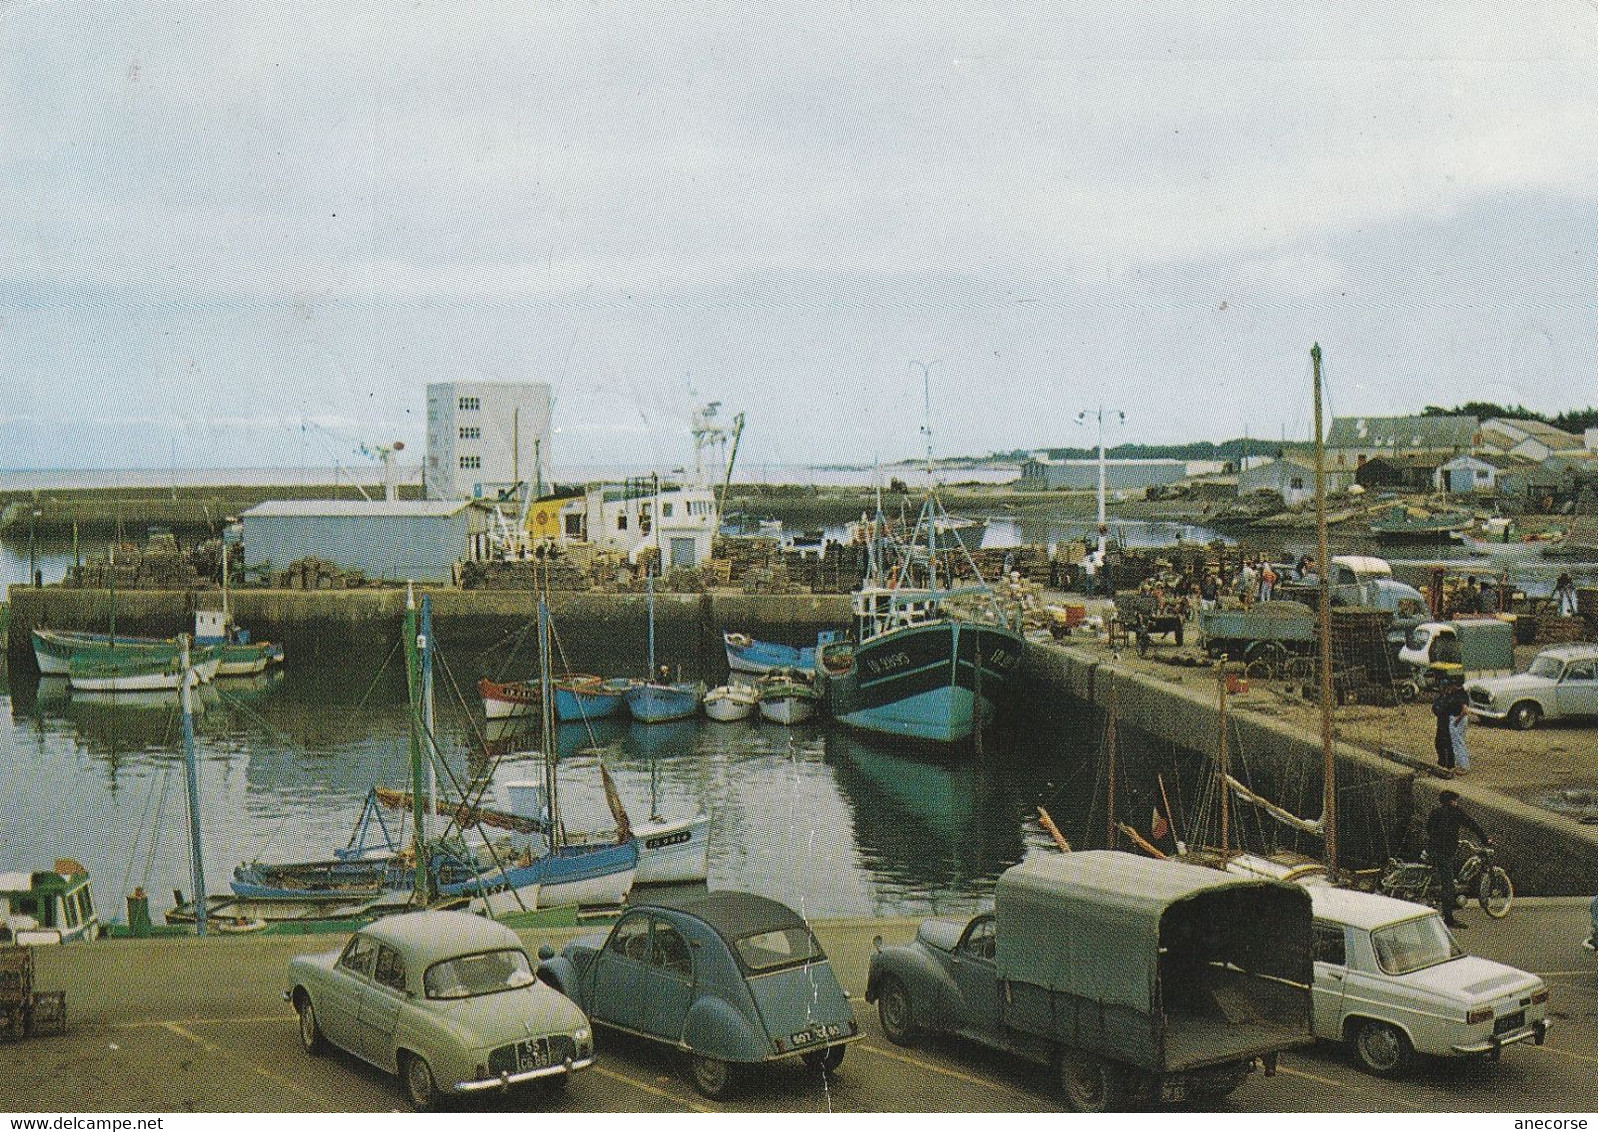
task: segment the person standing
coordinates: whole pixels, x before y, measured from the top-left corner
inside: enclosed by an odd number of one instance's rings
[[[1444,688],[1432,705],[1432,710],[1436,719],[1434,744],[1439,766],[1452,772],[1456,766],[1453,726],[1455,719],[1464,715],[1468,701],[1463,689],[1463,682],[1457,676],[1446,676]]]
[[[1260,573],[1260,598],[1262,602],[1272,600],[1275,585],[1277,580],[1277,574],[1269,561],[1262,561]]]
[[[1577,613],[1578,605],[1576,592],[1571,574],[1567,572],[1562,572],[1558,579],[1553,594],[1557,616],[1564,618],[1574,617]]]
[[[1458,806],[1459,795],[1451,790],[1443,790],[1439,796],[1439,805],[1428,818],[1426,824],[1429,858],[1438,878],[1444,923],[1453,928],[1467,927],[1455,917],[1457,856],[1459,848],[1459,835],[1462,827],[1470,829],[1484,845],[1491,845],[1492,841],[1475,821]]]

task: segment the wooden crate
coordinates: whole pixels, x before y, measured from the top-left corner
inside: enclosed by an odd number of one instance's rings
[[[60,1034],[66,1031],[66,991],[34,991],[27,1020],[27,1032],[29,1036],[50,1033]]]

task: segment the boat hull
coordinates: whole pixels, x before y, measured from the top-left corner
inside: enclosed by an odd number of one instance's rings
[[[760,641],[738,634],[724,632],[724,642],[728,665],[732,671],[756,674],[762,674],[781,668],[813,668],[816,650],[812,647],[798,648],[782,644]]]
[[[622,710],[629,681],[602,681],[596,677],[580,684],[557,681],[554,687],[556,722],[581,722],[614,717]]]
[[[122,650],[128,654],[163,659],[177,657],[180,645],[175,641],[138,637],[116,637],[114,646],[109,635],[65,630],[33,629],[32,634],[33,651],[41,674],[67,676],[74,656],[98,655],[102,650]]]
[[[759,710],[762,717],[772,722],[784,725],[796,725],[810,720],[816,713],[818,702],[814,696],[784,696],[762,697],[759,704]]]
[[[79,661],[76,657],[69,665],[67,675],[69,684],[74,690],[92,692],[135,693],[179,689],[183,680],[183,672],[176,657],[167,660],[154,657],[122,657],[113,662]],[[190,686],[208,682],[216,676],[221,662],[221,650],[213,650],[210,655],[191,658],[192,676]]]
[[[639,847],[636,883],[643,884],[693,883],[707,881],[710,819],[703,814],[689,819],[673,821],[649,821],[638,826],[632,831]]]
[[[989,720],[1019,666],[1024,641],[1018,634],[995,626],[945,620],[891,631],[855,647],[846,671],[823,665],[826,700],[833,717],[847,725],[883,734],[946,743],[967,740],[978,723]]]
[[[754,713],[759,699],[751,692],[741,694],[737,691],[722,687],[714,690],[706,696],[703,705],[706,716],[714,721],[731,722],[749,718]]]
[[[271,663],[282,661],[283,653],[280,647],[269,642],[227,643],[221,646],[222,656],[216,675],[226,677],[256,675],[264,671]]]
[[[646,723],[664,722],[692,717],[698,712],[703,696],[703,688],[698,685],[676,685],[640,684],[629,690],[625,697],[627,709],[634,719]]]

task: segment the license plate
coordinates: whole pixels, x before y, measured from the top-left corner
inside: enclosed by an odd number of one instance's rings
[[[790,1045],[795,1047],[829,1039],[839,1037],[842,1029],[836,1024],[827,1025],[819,1025],[793,1033],[790,1037]]]
[[[1519,1011],[1514,1013],[1500,1017],[1494,1023],[1494,1034],[1501,1034],[1518,1029],[1524,1025],[1525,1019],[1525,1011]]]
[[[518,1043],[516,1048],[517,1068],[521,1071],[543,1068],[549,1063],[549,1049],[547,1041],[529,1041]]]

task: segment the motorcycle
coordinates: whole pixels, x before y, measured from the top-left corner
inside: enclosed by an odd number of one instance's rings
[[[1456,909],[1473,896],[1488,916],[1497,920],[1507,916],[1513,904],[1514,892],[1513,884],[1506,871],[1496,863],[1496,850],[1490,845],[1482,846],[1463,839],[1455,885]],[[1378,892],[1395,898],[1437,906],[1442,898],[1435,868],[1423,850],[1420,861],[1410,862],[1389,859],[1378,882]]]

